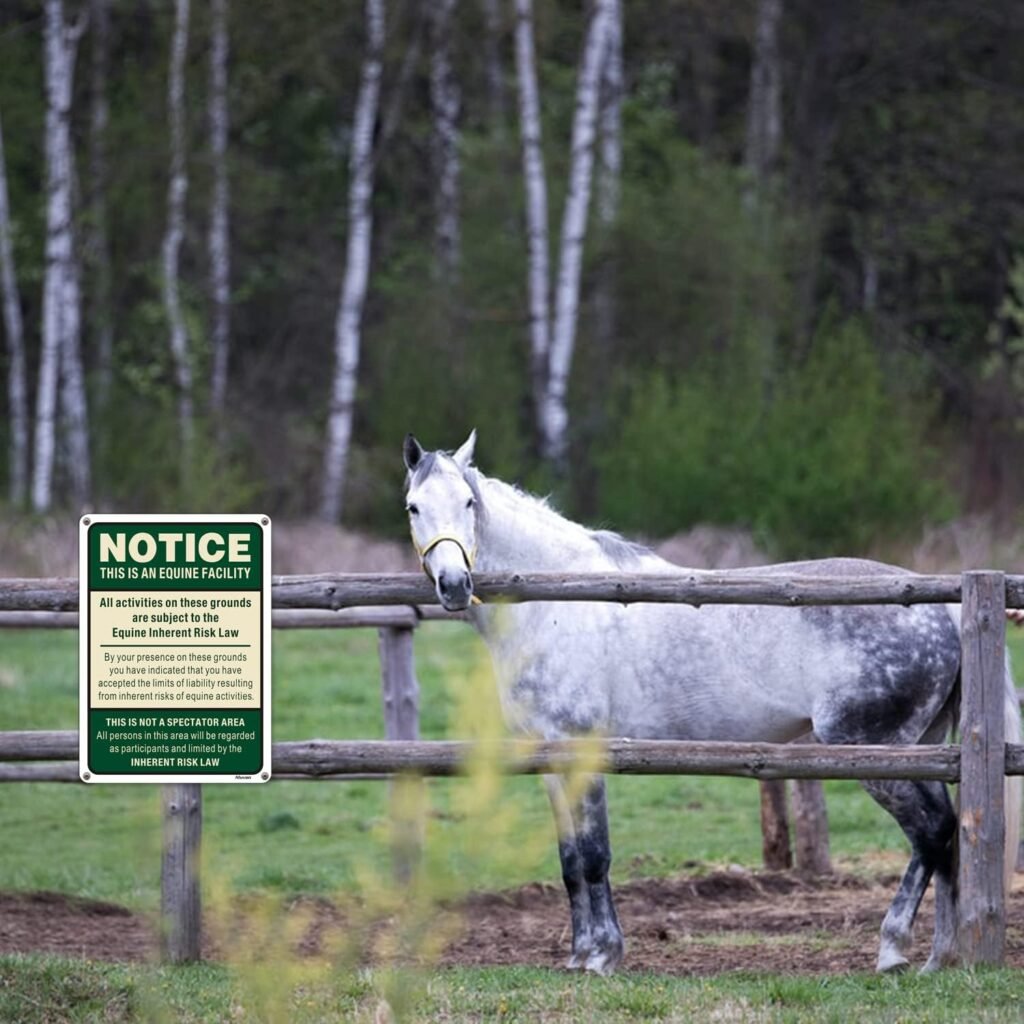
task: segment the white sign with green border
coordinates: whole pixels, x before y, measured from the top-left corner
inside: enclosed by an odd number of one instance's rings
[[[188,783],[268,781],[271,770],[271,523],[262,515],[167,515],[97,514],[83,517],[80,526],[80,774],[85,782]]]

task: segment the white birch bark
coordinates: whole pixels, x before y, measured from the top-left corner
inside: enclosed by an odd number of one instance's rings
[[[548,201],[543,155],[542,132],[533,25],[532,0],[516,0],[515,54],[526,215],[528,270],[527,280],[531,346],[531,380],[539,433],[547,387],[550,338]]]
[[[81,269],[73,246],[63,277],[63,337],[60,349],[60,370],[61,380],[60,399],[69,477],[76,506],[80,509],[87,504],[91,487],[88,418],[85,382],[81,351]]]
[[[602,68],[600,91],[598,166],[596,205],[599,225],[606,246],[610,246],[611,238],[618,216],[620,201],[622,153],[621,128],[621,112],[623,88],[622,41],[623,31],[622,0],[611,0],[607,52]],[[595,331],[603,365],[607,364],[615,334],[615,294],[616,278],[614,261],[609,250],[601,262],[594,298]]]
[[[752,178],[755,192],[761,191],[777,166],[782,136],[782,77],[779,33],[783,10],[783,0],[759,0],[751,74],[744,162]]]
[[[227,385],[230,339],[229,185],[226,156],[229,125],[228,91],[228,0],[211,0],[211,41],[209,71],[209,134],[213,181],[213,189],[208,241],[210,288],[212,303],[212,365],[210,391],[210,407],[217,417],[223,416]]]
[[[102,406],[108,401],[113,375],[113,313],[111,297],[112,282],[108,233],[107,198],[108,167],[107,138],[109,119],[109,104],[107,86],[109,63],[109,0],[90,0],[91,70],[89,141],[89,222],[86,249],[92,272],[92,297],[91,305],[95,347],[97,396]]]
[[[365,7],[367,37],[356,107],[349,164],[348,237],[345,268],[335,328],[335,363],[328,420],[320,510],[321,517],[327,522],[336,522],[341,518],[343,489],[349,456],[360,349],[362,312],[367,288],[372,237],[372,200],[374,177],[373,135],[378,112],[385,28],[383,0],[366,0]]]
[[[70,110],[77,43],[84,29],[84,21],[72,27],[65,22],[62,0],[46,0],[44,11],[44,75],[47,104],[45,149],[47,197],[47,216],[42,321],[32,493],[32,505],[37,512],[47,511],[52,503],[58,387],[62,365],[71,375],[62,392],[71,460],[72,478],[77,498],[84,501],[88,488],[88,441],[78,335],[80,320],[77,267],[74,256],[72,212],[72,153],[70,133]]]
[[[457,278],[460,253],[459,193],[460,181],[459,131],[458,122],[461,98],[452,63],[452,21],[456,0],[426,0],[430,25],[431,47],[429,82],[433,124],[431,151],[433,159],[436,264],[441,280],[450,284]]]
[[[8,362],[8,401],[10,426],[9,481],[9,494],[12,505],[17,508],[23,504],[27,495],[29,460],[29,419],[23,324],[13,249],[11,219],[7,185],[2,128],[0,123],[0,285]]]
[[[167,200],[167,224],[162,247],[163,298],[169,329],[169,341],[176,389],[183,475],[187,474],[191,461],[193,428],[192,372],[187,333],[179,291],[179,260],[184,231],[185,205],[188,187],[185,142],[184,82],[190,8],[189,0],[175,0],[175,17],[169,62],[168,91],[168,112],[170,131],[170,158]]]
[[[568,425],[567,392],[577,326],[582,258],[592,182],[600,77],[607,48],[613,0],[596,0],[584,45],[578,78],[571,147],[571,162],[568,193],[563,215],[558,276],[555,293],[555,313],[550,345],[548,385],[541,416],[542,454],[555,467],[564,470],[567,455]]]

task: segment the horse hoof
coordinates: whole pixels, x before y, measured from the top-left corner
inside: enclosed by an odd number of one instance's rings
[[[891,974],[892,973],[901,973],[908,969],[910,965],[908,960],[896,951],[889,951],[884,953],[880,953],[876,969],[877,973]]]
[[[918,973],[925,974],[930,974],[942,969],[956,967],[958,963],[958,958],[955,954],[939,956],[938,957],[933,954],[923,966]]]
[[[604,976],[612,974],[622,961],[624,952],[623,944],[612,944],[606,947],[593,950],[587,959],[585,969],[589,972]]]
[[[572,954],[566,962],[565,967],[567,970],[574,971],[582,970],[585,966],[591,954],[589,950]]]
[[[595,952],[590,955],[587,960],[585,966],[586,971],[601,976],[608,976],[612,974],[615,968],[616,964],[607,954],[600,952]]]

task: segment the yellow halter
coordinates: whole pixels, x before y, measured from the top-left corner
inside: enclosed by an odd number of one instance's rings
[[[413,537],[413,543],[419,557],[422,569],[429,580],[433,583],[435,580],[425,560],[430,552],[442,542],[449,541],[457,545],[463,556],[467,568],[471,573],[475,564],[476,546],[468,551],[461,540],[453,535],[441,533],[434,537],[427,543],[421,547]],[[483,604],[482,600],[475,593],[471,599],[471,604]]]

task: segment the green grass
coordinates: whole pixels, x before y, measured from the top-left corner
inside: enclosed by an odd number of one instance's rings
[[[733,974],[709,979],[626,973],[607,979],[526,968],[438,970],[424,975],[405,973],[400,978],[380,972],[329,972],[279,987],[268,1003],[225,966],[205,965],[174,969],[150,966],[112,965],[44,957],[0,957],[0,1020],[31,1024],[73,1022],[199,1024],[213,1021],[250,1022],[277,1020],[299,1024],[372,1023],[384,992],[403,1020],[414,1022],[567,1022],[615,1024],[640,1021],[690,1022],[699,1020],[756,1024],[847,1023],[855,1019],[860,1024],[935,1024],[968,1020],[988,1024],[1017,1024],[1024,1014],[1024,987],[1017,971],[948,971],[935,976],[881,977],[861,974],[821,977]]]
[[[384,856],[388,787],[372,782],[276,782],[264,787],[207,786],[204,791],[204,840],[208,867],[232,887],[296,893],[333,891],[353,885],[355,867],[368,856]],[[0,833],[0,889],[52,889],[152,910],[158,901],[159,792],[152,786],[78,786],[40,783],[5,786]],[[690,777],[612,777],[608,783],[617,879],[660,875],[725,863],[757,866],[760,856],[757,786],[751,780]],[[372,631],[320,631],[276,633],[274,648],[274,733],[277,740],[319,737],[362,738],[382,736],[376,639]],[[504,779],[494,805],[503,812],[515,856],[478,857],[472,852],[480,823],[460,805],[463,781],[431,780],[429,835],[443,851],[452,872],[473,872],[465,879],[476,888],[497,888],[559,877],[547,798],[537,778]],[[0,729],[74,728],[77,724],[77,649],[72,632],[5,632],[0,657]],[[422,725],[426,737],[462,736],[465,716],[497,715],[485,654],[478,640],[464,627],[439,625],[421,629],[416,640],[417,667],[422,689]],[[895,825],[854,783],[829,782],[827,788],[833,851],[849,858],[879,850],[904,850],[904,840]]]
[[[628,975],[607,980],[520,969],[436,971],[419,977],[289,966],[268,976],[237,965],[181,969],[79,962],[42,957],[0,957],[0,1021],[372,1021],[381,990],[409,1020],[722,1021],[873,1021],[1021,1020],[1024,986],[1012,972],[948,973],[936,978],[725,976],[710,980]],[[210,907],[239,890],[284,896],[302,893],[352,894],[387,905],[389,788],[379,783],[280,783],[257,787],[207,786],[204,791],[204,884]],[[21,784],[4,787],[0,826],[0,889],[50,889],[155,911],[159,897],[159,801],[157,787]],[[618,777],[609,779],[616,879],[704,870],[726,862],[757,866],[760,856],[757,786],[747,779]],[[507,887],[533,880],[557,881],[559,872],[546,796],[538,779],[429,781],[426,860],[438,894]],[[274,731],[277,739],[382,736],[376,639],[370,631],[312,631],[275,634]],[[0,729],[74,728],[77,723],[77,651],[74,633],[5,632],[0,650]],[[465,628],[439,625],[421,629],[415,641],[425,737],[464,736],[473,723],[485,730],[498,714],[483,648]],[[893,823],[854,783],[827,783],[833,853],[847,863],[878,850],[905,850],[905,842]],[[1015,630],[1010,643],[1024,658],[1024,637]]]

